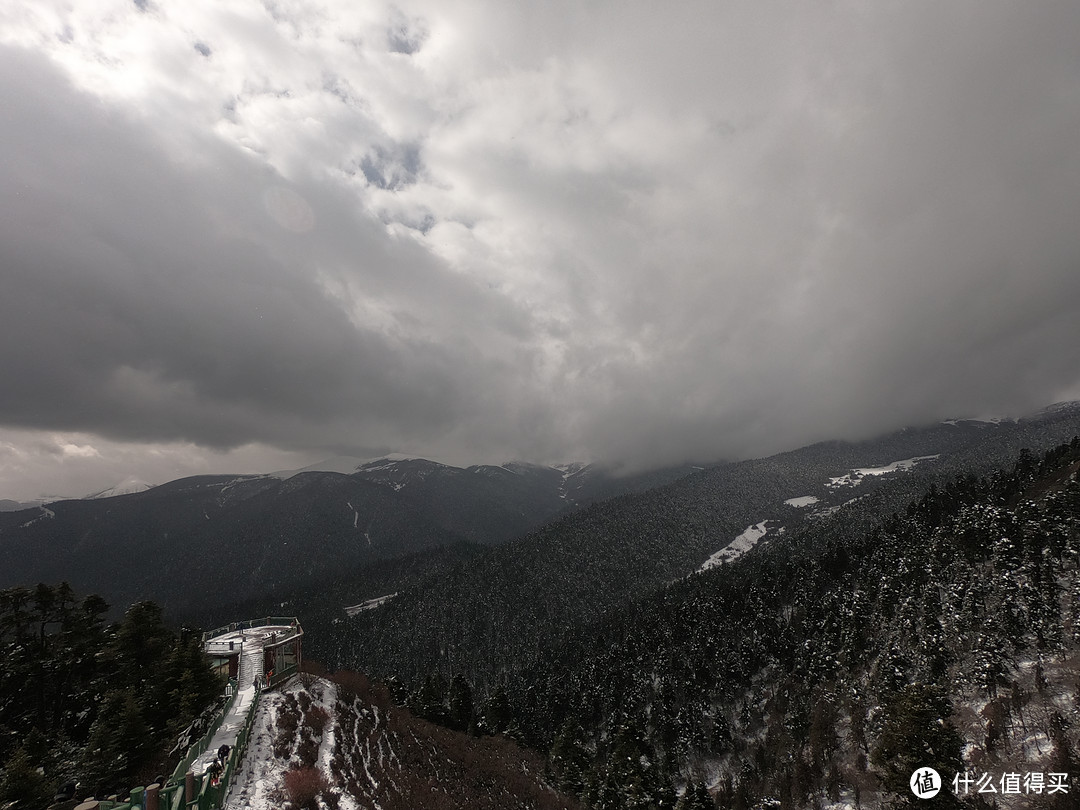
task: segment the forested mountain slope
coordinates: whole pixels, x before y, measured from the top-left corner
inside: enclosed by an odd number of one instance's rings
[[[62,501],[27,510],[0,513],[0,586],[64,580],[81,590],[97,592],[116,605],[151,598],[172,612],[203,611],[258,595],[277,595],[283,590],[315,586],[344,572],[360,573],[378,561],[456,543],[500,544],[607,493],[630,491],[682,476],[691,468],[675,468],[620,479],[599,468],[577,465],[563,469],[520,464],[458,468],[416,458],[365,463],[349,473],[314,471],[282,476],[203,476],[178,480],[139,493],[107,498]]]
[[[501,692],[520,737],[552,753],[560,781],[598,808],[672,806],[675,787],[706,785],[718,807],[819,807],[835,802],[864,807],[957,805],[951,782],[956,773],[992,774],[997,807],[1076,807],[1079,792],[1080,710],[1076,692],[1080,653],[1080,439],[1041,458],[1024,453],[1011,471],[980,479],[965,476],[931,491],[868,533],[839,535],[817,523],[783,536],[726,566],[679,581],[576,636],[528,671],[507,679]],[[918,766],[936,767],[949,787],[930,805],[920,804],[908,790],[909,776]],[[1026,789],[1002,794],[1002,775],[1070,774],[1070,792]]]
[[[383,605],[345,620],[340,605],[327,605],[318,594],[304,595],[308,626],[324,627],[316,654],[331,663],[351,666],[383,677],[394,675],[415,686],[429,672],[464,675],[487,696],[506,673],[526,667],[576,630],[627,606],[653,589],[685,577],[751,526],[769,520],[768,544],[784,528],[789,536],[805,523],[823,524],[832,533],[854,538],[936,482],[944,483],[959,473],[982,473],[1011,462],[1022,446],[1043,450],[1080,433],[1080,411],[1070,408],[1015,422],[942,424],[855,444],[831,442],[772,457],[707,469],[658,489],[596,504],[538,530],[522,540],[425,572]],[[879,469],[899,461],[929,456],[906,471],[856,477],[859,482],[834,485],[833,478],[852,478],[852,469]],[[788,505],[784,501],[805,496],[820,498],[812,510]],[[356,602],[379,594],[356,593]]]

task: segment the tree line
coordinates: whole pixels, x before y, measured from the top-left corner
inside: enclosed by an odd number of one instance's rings
[[[171,753],[192,723],[223,695],[222,680],[210,669],[197,632],[174,632],[166,626],[159,605],[146,601],[131,605],[120,622],[106,623],[109,606],[98,595],[78,596],[66,582],[53,586],[43,583],[33,587],[15,587],[0,591],[0,763],[0,803],[15,802],[17,807],[40,807],[49,801],[62,783],[77,782],[86,795],[99,795],[147,782],[167,767]]]

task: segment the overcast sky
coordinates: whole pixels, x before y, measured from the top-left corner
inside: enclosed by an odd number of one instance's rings
[[[339,454],[411,453],[453,462],[584,459],[647,465],[763,455],[829,437],[855,438],[949,416],[1024,413],[1080,392],[1080,4],[993,2],[603,2],[219,0],[0,0],[0,497],[87,493],[134,474],[155,483],[195,472],[271,471]]]

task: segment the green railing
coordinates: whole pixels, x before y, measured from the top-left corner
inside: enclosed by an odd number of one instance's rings
[[[224,719],[231,710],[239,696],[236,680],[230,679],[229,683],[232,689],[232,696],[226,701],[215,715],[203,737],[189,748],[183,760],[179,763],[166,784],[182,783],[185,775],[192,763],[208,749],[210,743]]]
[[[190,747],[182,760],[158,792],[159,810],[216,810],[220,808],[246,752],[263,683],[256,684],[256,692],[224,767],[218,785],[212,785],[208,775],[194,775],[192,800],[187,802],[187,775],[193,763],[206,752],[224,720],[239,698],[238,682],[230,678],[231,695],[216,712],[205,734]],[[232,632],[269,626],[287,627],[275,640],[273,646],[302,634],[297,617],[267,617],[234,623],[203,633],[203,645],[209,639]],[[98,810],[136,810],[145,806],[146,789],[141,787],[130,790],[127,797],[96,801]],[[299,669],[298,663],[274,672],[265,688],[275,687],[295,674]]]
[[[250,706],[244,723],[230,752],[217,786],[213,785],[208,777],[203,777],[195,799],[186,805],[188,810],[214,810],[222,806],[237,769],[243,760],[254,722],[258,702],[261,691],[256,689],[255,697]]]
[[[263,682],[264,688],[268,689],[277,687],[282,683],[287,680],[300,671],[300,662],[297,661],[291,664],[281,666],[280,669],[275,669],[269,680],[264,677]]]
[[[192,801],[186,801],[187,774],[193,762],[206,751],[227,713],[233,706],[238,694],[235,690],[233,696],[215,716],[215,720],[205,735],[190,748],[184,759],[160,789],[158,794],[159,810],[216,810],[222,806],[236,772],[246,753],[261,691],[257,689],[235,743],[232,747],[217,785],[212,785],[208,774],[194,775]],[[134,810],[145,807],[145,788],[140,787],[131,789],[126,799],[117,798],[96,801],[98,810]]]

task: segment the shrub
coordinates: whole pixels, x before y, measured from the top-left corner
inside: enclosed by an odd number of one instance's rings
[[[309,737],[305,736],[299,743],[296,748],[296,756],[302,767],[313,767],[317,761],[319,750],[319,745]]]
[[[274,755],[279,758],[288,758],[292,750],[300,723],[301,715],[296,698],[291,694],[287,694],[284,702],[279,711],[276,721],[276,734],[273,747]]]
[[[305,767],[288,771],[285,776],[285,789],[288,796],[293,805],[301,810],[317,810],[317,799],[330,788],[327,779],[316,767]]]
[[[321,736],[330,717],[329,713],[325,708],[316,705],[312,705],[305,715],[305,725],[317,736]]]

